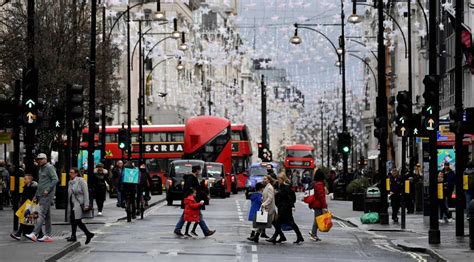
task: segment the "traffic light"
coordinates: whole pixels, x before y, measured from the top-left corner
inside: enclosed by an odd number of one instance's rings
[[[411,120],[411,114],[412,106],[411,99],[410,95],[408,91],[400,91],[397,95],[397,102],[398,102],[396,110],[397,112],[396,122],[397,124],[397,128],[396,132],[398,136],[407,136],[409,133],[409,124]]]
[[[38,117],[38,70],[35,68],[27,68],[23,70],[23,99],[22,103],[23,109],[23,119],[25,124],[29,125],[33,125],[37,123]]]
[[[376,117],[374,120],[374,136],[377,138],[379,138],[382,134],[387,132],[387,123],[385,119],[385,118],[380,117]]]
[[[449,111],[449,114],[450,120],[449,127],[450,131],[454,133],[459,134],[461,131],[463,120],[463,116],[464,110],[461,109],[463,108],[457,108],[457,107]]]
[[[58,131],[62,131],[65,127],[65,123],[64,112],[61,108],[55,107],[52,109],[52,113],[49,124],[51,129]]]
[[[124,150],[126,150],[128,147],[128,130],[124,128],[122,128],[118,130],[118,145],[119,149]]]
[[[425,87],[425,91],[423,95],[425,102],[422,112],[424,119],[424,126],[427,131],[433,131],[437,130],[439,117],[438,115],[439,111],[439,75],[426,75],[423,81]]]
[[[258,151],[258,158],[262,159],[263,161],[264,155],[264,150],[263,143],[257,143]]]
[[[351,137],[349,133],[345,132],[343,133],[338,133],[338,149],[339,153],[340,153],[347,156],[348,155],[350,154],[351,148]]]
[[[83,117],[83,103],[84,99],[83,92],[83,86],[81,85],[68,85],[67,88],[67,93],[68,93],[67,97],[68,101],[67,105],[70,115],[72,119],[79,119]]]
[[[269,162],[273,161],[272,160],[272,152],[267,148],[263,148],[263,156],[262,161]]]

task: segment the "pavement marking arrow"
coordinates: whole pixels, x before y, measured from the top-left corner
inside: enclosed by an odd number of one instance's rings
[[[28,99],[30,100],[27,100],[25,104],[30,108],[32,108],[35,104],[35,103],[32,99]]]

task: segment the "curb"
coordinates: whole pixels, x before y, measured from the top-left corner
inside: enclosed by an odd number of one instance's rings
[[[424,253],[430,255],[430,256],[438,261],[440,261],[447,262],[448,260],[432,249],[418,246],[410,246],[406,244],[398,243],[396,243],[396,245],[405,251],[412,252]]]
[[[359,226],[351,221],[346,219],[344,219],[333,214],[333,218],[340,221],[344,222],[352,226],[352,227],[359,228]]]
[[[164,202],[166,201],[166,198],[162,198],[164,199],[161,199],[153,203],[149,204],[149,205],[147,209],[148,209],[154,206]],[[121,217],[116,220],[117,222],[120,221],[126,220],[128,218],[125,216],[123,217]]]
[[[45,261],[49,262],[52,261],[56,261],[63,257],[72,251],[81,246],[81,243],[77,241],[73,243],[67,245],[57,253],[47,258]]]

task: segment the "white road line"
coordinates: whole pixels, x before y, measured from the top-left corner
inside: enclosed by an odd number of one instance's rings
[[[258,262],[258,254],[252,254],[252,262]]]
[[[257,246],[256,245],[252,245],[251,248],[252,248],[252,252],[257,252]]]

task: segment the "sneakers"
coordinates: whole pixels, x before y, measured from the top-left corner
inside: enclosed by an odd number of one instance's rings
[[[102,212],[98,212],[98,216],[102,216]]]
[[[205,234],[206,237],[211,236],[217,231],[215,230],[209,230],[207,234]]]
[[[20,239],[21,241],[21,235],[16,235],[18,234],[11,233],[10,236],[12,238],[19,241]]]
[[[50,243],[53,242],[53,239],[49,236],[46,235],[44,236],[43,237],[38,239],[37,241],[40,242]]]
[[[184,236],[188,238],[192,238],[194,237],[189,234],[189,233],[185,233]]]
[[[35,233],[31,232],[33,233],[27,234],[24,236],[26,237],[32,241],[35,242],[37,241],[37,237],[36,237]]]
[[[313,241],[318,242],[322,240],[318,237],[313,235],[309,237],[311,238],[310,239]]]
[[[190,234],[196,237],[198,237],[198,235],[195,231],[191,231]]]

